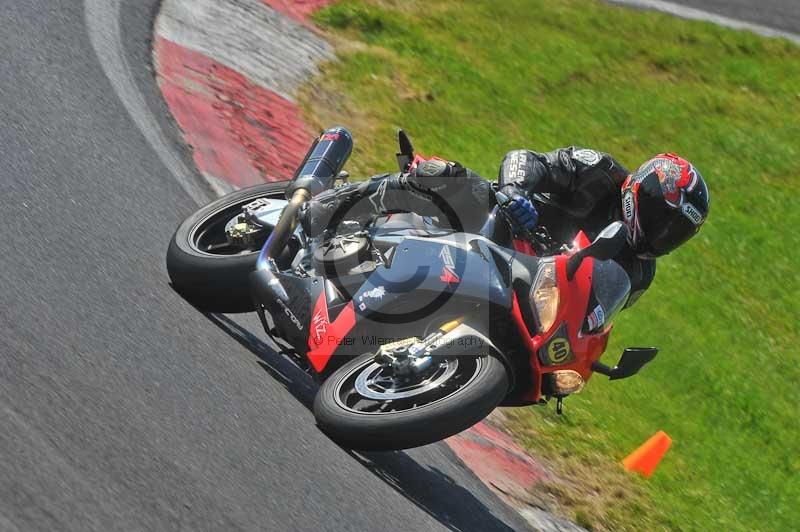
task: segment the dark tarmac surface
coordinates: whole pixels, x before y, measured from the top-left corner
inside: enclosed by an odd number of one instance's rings
[[[153,133],[134,121],[104,72],[90,40],[82,3],[5,2],[0,13],[0,143],[3,163],[0,167],[0,224],[3,228],[0,286],[0,530],[410,530],[524,530],[524,522],[485,488],[442,443],[406,453],[360,456],[343,451],[317,430],[307,405],[314,391],[305,376],[260,341],[255,320],[205,317],[171,291],[163,262],[172,230],[197,206],[165,161],[164,151],[186,164],[178,144],[154,147]],[[154,116],[166,116],[148,68],[148,41],[155,2],[128,1],[119,10],[122,46],[101,35],[93,38],[104,56],[129,66],[130,87]],[[177,140],[174,129],[162,120],[162,139]]]
[[[792,33],[800,33],[800,2],[796,0],[668,0],[674,3],[688,6],[731,18],[749,22]]]

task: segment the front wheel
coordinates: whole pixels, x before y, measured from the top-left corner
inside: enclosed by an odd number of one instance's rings
[[[376,363],[372,354],[361,356],[346,364],[327,379],[320,388],[314,403],[314,413],[319,427],[334,440],[346,447],[359,450],[394,450],[410,448],[435,442],[463,431],[487,416],[503,399],[509,388],[509,377],[503,362],[492,356],[477,356],[463,355],[440,359],[423,375],[403,378],[394,375],[391,368]]]

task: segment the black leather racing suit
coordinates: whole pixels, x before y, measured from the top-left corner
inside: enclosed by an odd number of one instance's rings
[[[570,242],[581,229],[592,239],[611,222],[622,220],[621,203],[621,185],[630,173],[608,153],[573,146],[542,153],[525,150],[515,150],[507,153],[501,164],[498,179],[506,192],[515,190],[531,199],[535,193],[542,202],[536,203],[539,214],[539,224],[546,227],[557,242]],[[638,258],[630,248],[626,248],[615,260],[625,269],[631,279],[631,295],[626,306],[632,305],[650,285],[655,275],[655,260]]]
[[[476,233],[485,221],[487,214],[496,203],[490,183],[475,173],[457,163],[450,163],[439,160],[422,161],[413,173],[378,174],[364,182],[351,184],[322,192],[304,205],[300,212],[300,220],[307,234],[314,236],[346,219],[365,223],[374,216],[400,212],[412,212],[424,216],[436,216],[443,224],[451,220],[456,229]]]
[[[557,242],[570,242],[581,229],[592,239],[610,223],[621,219],[621,185],[629,173],[608,154],[580,148],[568,147],[545,153],[522,150],[511,151],[502,160],[498,180],[506,193],[516,192],[530,198],[539,193],[539,223],[546,227]],[[405,211],[443,219],[448,211],[461,225],[462,230],[476,232],[484,222],[488,213],[496,203],[489,182],[457,163],[445,163],[441,161],[428,161],[420,164],[413,174],[384,174],[373,176],[370,180],[323,192],[305,205],[299,214],[306,233],[313,237],[343,218],[367,222],[372,216]],[[649,286],[655,274],[655,261],[639,259],[628,248],[615,259],[629,274],[632,290],[627,305],[632,305]]]

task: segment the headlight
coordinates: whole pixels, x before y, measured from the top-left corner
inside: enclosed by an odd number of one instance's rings
[[[540,265],[535,281],[531,289],[530,296],[531,304],[536,311],[540,332],[544,332],[550,329],[555,322],[559,301],[559,292],[556,277],[556,266],[554,261],[550,261]]]
[[[585,382],[580,374],[573,370],[559,370],[552,373],[552,387],[553,395],[559,396],[563,396],[571,394],[577,394],[583,389]]]

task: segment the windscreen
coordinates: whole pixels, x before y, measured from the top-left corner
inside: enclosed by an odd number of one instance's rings
[[[594,333],[602,330],[613,321],[617,314],[624,306],[629,296],[631,287],[630,280],[626,272],[619,264],[612,260],[605,261],[593,260],[592,293],[589,300],[586,319],[582,328],[584,333]]]

